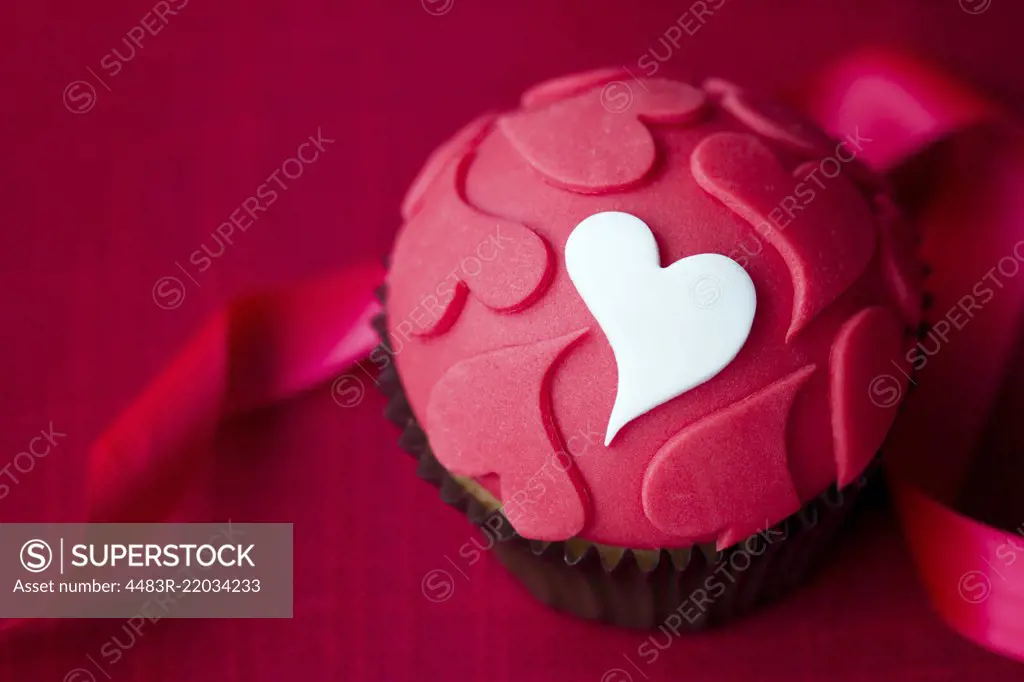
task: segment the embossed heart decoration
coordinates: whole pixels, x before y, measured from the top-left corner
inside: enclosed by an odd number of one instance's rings
[[[603,212],[587,217],[574,228],[565,245],[566,270],[580,295],[605,334],[615,356],[618,373],[617,393],[607,427],[605,445],[610,444],[620,429],[634,419],[716,376],[736,357],[749,335],[757,305],[753,282],[741,265],[726,256],[708,253],[688,256],[662,269],[655,237],[643,220],[624,212]]]

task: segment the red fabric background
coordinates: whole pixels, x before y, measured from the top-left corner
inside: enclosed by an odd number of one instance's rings
[[[282,284],[387,252],[401,195],[429,149],[483,108],[510,106],[523,87],[554,74],[599,65],[635,65],[684,11],[689,2],[457,1],[444,16],[430,16],[417,0],[370,2],[190,2],[112,78],[99,65],[154,5],[136,0],[108,4],[10,1],[0,11],[4,50],[5,192],[0,273],[2,343],[0,469],[49,423],[68,436],[0,501],[0,521],[76,521],[84,514],[83,476],[88,445],[211,312],[240,291]],[[0,637],[0,680],[61,680],[76,667],[118,680],[600,680],[611,668],[625,668],[634,679],[739,680],[1024,680],[1024,667],[984,652],[947,631],[930,613],[888,509],[873,510],[861,520],[826,571],[794,597],[726,630],[677,641],[650,667],[635,654],[645,635],[570,620],[533,603],[490,557],[470,567],[457,554],[472,530],[413,475],[414,464],[394,445],[397,433],[378,417],[384,400],[371,391],[357,408],[341,409],[326,388],[226,428],[210,455],[210,470],[196,472],[195,518],[295,522],[296,617],[289,621],[160,621],[131,644],[119,620],[62,623],[52,630]],[[908,46],[1023,112],[1024,83],[1018,71],[1024,49],[1012,27],[1021,25],[1024,8],[1011,0],[995,0],[985,13],[970,16],[953,0],[827,2],[729,0],[693,37],[685,34],[661,73],[690,78],[715,74],[772,88],[791,85],[829,59],[866,41]],[[166,311],[153,303],[153,283],[177,270],[205,240],[318,126],[337,142],[193,284],[178,308]],[[432,569],[449,569],[456,581],[449,601],[433,604],[421,594],[421,580]],[[86,79],[98,89],[95,108],[73,115],[61,101],[67,84]],[[114,635],[127,650],[115,665],[99,654]],[[87,70],[105,77],[109,93]]]

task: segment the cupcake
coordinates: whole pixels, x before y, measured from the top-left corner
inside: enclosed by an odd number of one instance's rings
[[[390,418],[402,427],[401,444],[419,460],[420,475],[441,487],[443,499],[481,526],[495,555],[540,599],[563,611],[622,625],[690,630],[718,624],[793,587],[822,555],[865,485],[908,382],[905,358],[920,318],[920,273],[909,234],[889,199],[885,183],[856,160],[870,140],[857,135],[834,141],[792,111],[717,79],[698,87],[660,78],[630,79],[613,69],[547,81],[523,94],[518,110],[477,118],[434,152],[407,193],[384,292],[383,344],[372,357],[382,368]]]

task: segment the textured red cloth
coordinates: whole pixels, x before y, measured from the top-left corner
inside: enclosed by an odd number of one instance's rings
[[[684,17],[688,3],[546,2],[472,2],[447,2],[252,3],[168,0],[179,12],[158,25],[150,3],[85,4],[62,1],[8,3],[0,12],[4,29],[5,197],[0,273],[2,346],[0,470],[42,429],[66,433],[51,451],[0,498],[0,521],[81,521],[86,506],[85,455],[89,444],[210,315],[232,295],[317,274],[388,250],[403,192],[428,151],[464,121],[488,108],[512,105],[514,94],[547,77],[607,63],[693,79],[713,73],[771,88],[796,82],[827,60],[867,40],[909,45],[1023,112],[1020,40],[1007,26],[1020,26],[1024,7],[998,0],[980,15],[963,11],[985,3],[867,0],[851,3],[725,1],[713,16]],[[0,638],[0,680],[90,680],[66,675],[81,667],[98,680],[404,680],[408,679],[571,680],[639,680],[1024,680],[1024,667],[981,650],[950,631],[929,611],[890,511],[868,513],[821,576],[786,601],[722,631],[676,641],[650,666],[636,653],[646,634],[610,629],[559,616],[531,600],[489,555],[470,566],[458,551],[475,533],[412,474],[413,464],[394,444],[396,432],[377,418],[384,401],[370,391],[357,407],[341,409],[326,388],[226,427],[196,476],[191,518],[295,522],[296,616],[290,621],[160,621],[133,641],[118,621],[72,622]],[[267,180],[317,130],[334,141],[284,189]],[[432,604],[420,591],[425,575],[440,568],[456,580],[449,600]],[[202,244],[214,254],[222,247],[210,235],[234,214],[241,218],[224,250],[204,271]],[[278,198],[252,223],[243,206],[269,182]],[[133,52],[121,39],[145,22],[148,28]],[[95,87],[95,106],[82,114],[89,92],[79,79]]]

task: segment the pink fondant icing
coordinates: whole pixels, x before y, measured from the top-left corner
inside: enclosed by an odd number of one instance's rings
[[[899,321],[887,308],[876,306],[861,311],[846,322],[837,334],[830,358],[830,397],[838,483],[843,486],[855,479],[879,449],[897,413],[900,400],[907,387],[909,368],[904,359],[903,329]]]
[[[760,530],[766,530],[799,509],[801,504],[790,475],[787,458],[787,425],[794,397],[815,369],[810,365],[745,399],[685,428],[659,449],[645,475],[642,494],[644,510],[654,525],[673,534],[692,537],[715,535],[720,548],[727,547]]]
[[[723,97],[722,106],[746,125],[753,131],[796,152],[811,156],[825,155],[830,153],[835,144],[811,122],[792,110],[775,102],[745,91],[738,90]]]
[[[862,195],[842,176],[820,178],[820,187],[803,175],[795,180],[761,141],[749,134],[718,133],[707,136],[696,148],[692,157],[693,172],[698,184],[749,222],[755,230],[777,249],[791,270],[794,291],[792,321],[787,334],[790,339],[859,278],[874,252],[875,239],[872,215]]]
[[[843,324],[867,308],[881,307],[897,318],[901,308],[887,280],[882,229],[864,185],[848,163],[837,178],[824,178],[813,199],[783,228],[757,230],[750,221],[755,212],[769,215],[819,163],[796,170],[809,157],[750,127],[712,97],[677,106],[688,86],[658,85],[647,95],[638,81],[623,79],[634,99],[618,114],[602,106],[603,77],[584,76],[541,88],[528,109],[508,116],[482,136],[460,165],[462,177],[439,174],[423,193],[421,207],[399,232],[388,278],[389,334],[408,401],[438,452],[449,458],[473,453],[477,481],[509,505],[516,491],[487,473],[536,457],[537,448],[562,448],[573,461],[572,478],[546,490],[544,512],[520,518],[514,509],[527,504],[521,493],[509,516],[514,526],[527,537],[557,539],[575,535],[595,542],[638,548],[681,547],[703,541],[731,542],[835,484],[839,468],[845,481],[857,475],[886,427],[863,409],[851,409],[845,418],[848,434],[875,434],[841,443],[835,438],[834,371],[829,359]],[[605,427],[618,390],[615,358],[605,336],[568,277],[564,263],[565,243],[576,224],[602,211],[624,211],[644,221],[654,235],[663,267],[694,254],[718,253],[738,261],[753,281],[758,303],[749,337],[735,359],[712,379],[632,420],[605,448]],[[443,334],[418,335],[424,303],[476,245],[466,234],[466,211],[473,229],[506,221],[520,228],[526,249],[510,248],[493,275],[487,269],[461,283],[462,297]],[[655,523],[645,508],[645,500],[671,517],[670,505],[644,487],[654,460],[684,433],[710,444],[701,468],[688,468],[702,518],[679,524]],[[761,424],[780,411],[783,398],[752,400],[812,365],[818,367],[792,396],[784,439],[764,445]],[[849,404],[865,399],[877,370],[868,362],[851,359],[845,373]],[[500,305],[476,288],[489,277],[527,283]],[[591,332],[546,363],[529,358],[581,330]],[[524,407],[535,388],[551,400],[542,417]],[[740,515],[736,495],[760,485],[772,494],[747,496]],[[739,456],[738,441],[758,445],[748,460]],[[721,133],[746,141],[740,146],[713,141]],[[913,243],[897,220],[891,227],[894,237]],[[609,105],[622,103],[623,87],[615,82]],[[695,178],[692,160],[701,145],[701,172]],[[537,242],[549,248],[548,258],[538,258]],[[673,106],[657,104],[659,88]],[[913,295],[918,282],[907,279]]]
[[[404,220],[409,220],[422,205],[425,194],[437,177],[451,164],[472,152],[492,126],[496,116],[491,114],[478,117],[458,131],[451,139],[439,147],[432,153],[406,193],[401,206],[401,214]]]
[[[559,540],[578,534],[585,526],[587,497],[584,485],[554,423],[550,408],[549,384],[552,367],[565,350],[587,332],[582,330],[558,338],[523,347],[512,346],[462,361],[448,369],[432,390],[427,410],[427,422],[431,446],[438,460],[451,472],[465,476],[497,475],[500,480],[500,499],[504,501],[506,515],[523,536],[539,540]]]
[[[395,258],[405,258],[407,253],[416,261],[422,288],[418,291],[397,290],[395,302],[397,317],[408,325],[413,336],[431,337],[446,332],[458,316],[469,293],[492,310],[508,312],[529,305],[546,285],[553,267],[550,251],[540,236],[520,223],[482,213],[466,203],[460,188],[472,158],[468,156],[447,166],[436,181],[437,201],[429,202],[410,219],[410,238],[396,246]],[[422,254],[430,254],[430,259],[422,258]]]
[[[644,123],[685,123],[699,116],[705,100],[703,92],[687,85],[662,79],[646,79],[623,84],[622,91],[592,90],[568,99],[557,101],[544,108],[519,112],[500,118],[498,126],[533,168],[554,185],[574,191],[586,193],[625,188],[641,180],[652,169],[656,153],[654,139]]]
[[[856,132],[841,142],[832,140],[803,115],[789,107],[754,92],[746,91],[735,84],[721,79],[711,78],[702,83],[702,88],[719,101],[723,109],[747,125],[751,130],[765,139],[772,146],[802,158],[815,158],[819,160],[808,164],[808,169],[817,166],[822,158],[833,157],[842,161],[844,175],[867,191],[883,189],[883,179],[864,166],[857,157],[863,150],[863,145],[872,141]],[[794,175],[802,177],[808,173],[798,169]]]
[[[520,104],[526,109],[541,107],[586,91],[598,86],[603,86],[610,82],[630,78],[627,71],[620,67],[612,67],[555,78],[532,87],[523,93]]]

